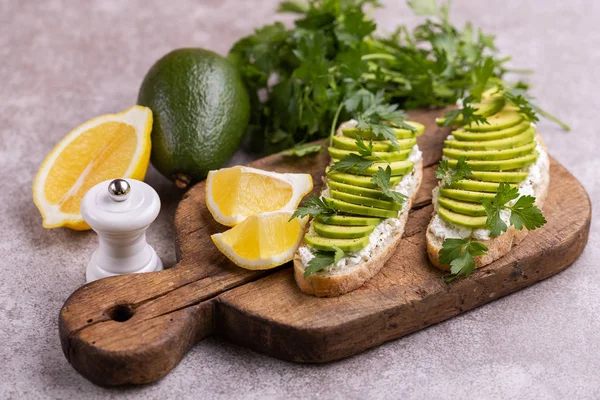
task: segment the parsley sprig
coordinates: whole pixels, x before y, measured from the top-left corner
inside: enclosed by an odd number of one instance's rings
[[[364,89],[360,89],[355,92],[344,103],[347,111],[356,115],[357,127],[363,131],[370,131],[372,136],[379,137],[390,140],[395,147],[399,149],[395,128],[407,129],[414,132],[415,128],[405,122],[406,114],[395,104],[386,104],[383,90],[379,91],[375,94]]]
[[[474,257],[486,254],[488,249],[483,243],[474,241],[470,238],[466,239],[445,239],[439,254],[439,260],[441,264],[449,264],[451,267],[451,276],[447,277],[445,282],[450,282],[459,277],[463,276],[467,277],[474,271],[475,267]]]
[[[284,155],[300,157],[310,154],[318,153],[323,151],[323,147],[321,145],[306,143],[302,143],[296,145],[290,149],[282,151],[280,154]]]
[[[392,190],[390,181],[391,179],[391,167],[388,165],[385,170],[381,167],[379,167],[377,172],[373,175],[371,181],[381,189],[383,194],[390,199],[401,204],[405,202],[407,198],[404,194]]]
[[[500,216],[500,210],[507,210],[511,211],[510,224],[520,231],[524,226],[529,230],[533,230],[542,226],[547,222],[540,209],[534,205],[535,197],[527,195],[519,197],[518,189],[504,182],[501,181],[494,199],[483,199],[482,202],[487,215],[486,225],[490,232],[490,236],[495,237],[500,235],[508,229],[507,225]],[[506,203],[518,198],[514,205],[510,206]]]
[[[342,250],[336,246],[333,246],[334,252],[318,250],[314,255],[314,258],[311,259],[307,265],[304,272],[304,276],[305,278],[317,272],[322,270],[330,265],[338,262],[342,258],[346,255],[343,250]]]
[[[373,146],[372,139],[369,140],[368,146],[359,135],[355,135],[355,142],[358,148],[358,153],[351,153],[335,163],[331,166],[331,170],[338,170],[344,172],[354,169],[360,174],[363,173],[376,162],[381,160],[379,158],[373,155]]]
[[[325,198],[319,197],[316,195],[312,194],[309,195],[307,200],[303,201],[300,207],[295,210],[290,219],[290,221],[295,218],[308,216],[317,217],[321,217],[325,222],[328,217],[335,215],[337,212],[332,203]]]
[[[472,167],[466,163],[466,158],[463,156],[458,159],[457,164],[455,168],[450,168],[448,160],[441,160],[438,168],[435,173],[436,179],[441,179],[446,187],[450,187],[459,180],[471,178],[473,177],[472,171]]]

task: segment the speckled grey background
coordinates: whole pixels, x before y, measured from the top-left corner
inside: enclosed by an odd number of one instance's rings
[[[96,242],[95,234],[59,230],[45,231],[31,197],[32,178],[45,155],[69,129],[96,115],[123,110],[135,102],[139,85],[150,64],[173,48],[196,45],[225,53],[236,39],[251,32],[252,28],[274,20],[276,0],[120,1],[0,0],[0,399],[49,398],[64,399],[129,397],[138,399],[201,398],[456,398],[600,399],[600,271],[596,262],[600,257],[600,227],[598,223],[600,192],[597,121],[600,108],[600,1],[565,1],[553,0],[454,0],[453,15],[456,22],[472,21],[498,37],[497,44],[507,54],[514,55],[514,66],[533,68],[537,73],[529,78],[541,103],[570,122],[574,130],[569,134],[545,121],[539,124],[551,153],[584,183],[595,205],[590,242],[580,259],[568,270],[540,284],[461,316],[344,361],[323,365],[298,365],[276,360],[215,338],[199,343],[173,372],[156,384],[128,389],[102,389],[90,383],[70,368],[60,349],[57,328],[57,312],[70,293],[84,282],[85,265]],[[172,220],[180,192],[151,169],[147,179],[160,193],[164,207],[148,238],[167,265],[175,263]],[[415,23],[402,0],[394,0],[375,14],[381,30],[390,30],[399,22]]]

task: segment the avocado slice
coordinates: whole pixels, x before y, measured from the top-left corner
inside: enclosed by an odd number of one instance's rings
[[[347,239],[354,238],[359,238],[364,236],[368,236],[374,230],[375,226],[349,226],[333,225],[316,222],[314,222],[313,227],[316,233],[322,237],[333,238],[343,238]]]
[[[333,147],[340,149],[347,150],[358,150],[358,146],[356,144],[356,139],[354,138],[343,136],[333,136]],[[375,141],[375,139],[372,143],[373,147],[373,151],[382,152],[397,151],[396,147],[395,147],[391,141],[387,140]],[[412,149],[416,142],[416,138],[411,138],[405,139],[398,140],[398,150]]]
[[[346,213],[351,214],[362,216],[368,216],[384,218],[397,218],[398,215],[398,211],[392,210],[387,210],[366,206],[349,203],[345,201],[333,198],[327,198],[327,200],[332,202],[336,210]]]
[[[487,216],[469,216],[453,212],[445,208],[440,206],[438,209],[438,215],[442,218],[448,222],[467,227],[475,229],[478,228],[486,228],[486,224]]]
[[[359,173],[358,168],[352,168],[347,171],[354,174],[365,175],[370,177],[377,172],[380,167],[386,169],[389,165],[391,168],[391,176],[399,176],[407,174],[413,170],[414,164],[412,161],[405,160],[403,161],[396,161],[388,163],[386,162],[378,162],[373,164],[368,168],[366,170]]]
[[[470,166],[475,171],[507,171],[522,168],[534,163],[536,161],[538,154],[536,151],[531,154],[506,160],[491,161],[485,160],[469,160],[465,162]],[[458,160],[448,160],[448,164],[451,168],[455,168],[457,164]]]
[[[425,128],[424,125],[417,122],[411,121],[403,121],[407,124],[415,128],[414,132],[408,129],[394,128],[393,129],[396,134],[397,139],[405,139],[414,138],[422,134]],[[355,137],[357,135],[364,139],[385,139],[381,136],[378,136],[373,134],[370,130],[361,130],[356,127],[346,128],[342,129],[343,136]]]
[[[449,148],[443,148],[443,155],[448,158],[457,159],[464,156],[468,160],[505,160],[525,156],[533,152],[537,144],[533,141],[529,143],[518,147],[511,148],[504,150],[465,150]]]
[[[505,106],[505,101],[503,96],[490,96],[481,103],[473,106],[478,109],[474,113],[479,114],[485,117],[498,113]],[[458,118],[453,121],[452,126],[461,126],[463,119],[461,114]],[[436,122],[438,126],[443,126],[446,120],[445,116],[440,118],[436,118]]]
[[[452,132],[452,134],[457,140],[468,141],[481,141],[494,140],[506,138],[514,136],[527,130],[532,124],[527,120],[525,120],[520,123],[512,127],[500,130],[487,132],[470,132],[463,129],[459,129]]]
[[[473,178],[477,180],[489,182],[506,182],[517,183],[522,181],[526,179],[528,175],[528,171],[503,171],[499,172],[485,171],[472,171]]]
[[[401,210],[404,205],[394,201],[388,201],[370,198],[347,193],[341,192],[334,190],[330,190],[330,194],[332,198],[344,201],[349,203],[373,207],[382,209],[387,210]]]
[[[327,238],[317,235],[305,235],[304,239],[308,245],[316,249],[326,251],[335,251],[334,247],[337,247],[346,252],[358,251],[365,247],[369,244],[369,236],[365,236],[360,238],[348,239],[343,239]]]
[[[403,150],[390,152],[373,152],[373,156],[381,160],[387,161],[389,162],[406,160],[409,156],[412,150],[413,149],[407,149]],[[329,146],[328,151],[333,160],[339,160],[353,153],[358,155],[357,151],[344,150],[335,148]]]
[[[473,191],[462,190],[456,189],[440,188],[440,197],[444,197],[453,199],[458,200],[470,202],[479,203],[484,199],[492,199],[495,197],[495,193],[489,193]]]
[[[319,216],[314,219],[319,222],[336,225],[351,226],[362,226],[366,225],[375,226],[381,222],[381,218],[376,218],[360,216],[342,215],[332,215],[334,216],[323,217]]]
[[[497,113],[487,117],[488,124],[471,124],[464,127],[464,129],[468,131],[479,132],[487,132],[500,130],[508,128],[517,125],[525,119],[524,115],[517,111],[505,109]]]
[[[470,191],[474,191],[489,192],[496,193],[500,183],[494,182],[486,182],[482,181],[470,180],[463,179],[456,182],[451,187],[455,189],[460,189]],[[518,187],[514,184],[510,184],[511,187]]]
[[[522,133],[514,136],[502,139],[485,141],[469,141],[447,140],[444,141],[444,148],[455,148],[465,150],[491,150],[511,148],[526,144],[534,140],[536,133],[535,127],[531,127]]]
[[[482,216],[487,215],[483,205],[475,203],[469,202],[464,202],[444,197],[438,197],[437,201],[439,205],[451,211],[471,216]]]
[[[360,176],[348,173],[337,171],[331,171],[329,167],[326,170],[326,174],[328,181],[333,181],[366,188],[378,188],[378,186],[371,181],[372,177],[370,176]],[[392,176],[390,180],[390,184],[392,187],[397,185],[402,179],[402,176]]]
[[[374,199],[389,200],[389,198],[383,194],[381,190],[371,189],[347,184],[333,181],[330,179],[327,183],[330,189],[346,193],[372,198]]]

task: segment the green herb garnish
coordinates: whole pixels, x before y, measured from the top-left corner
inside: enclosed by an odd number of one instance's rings
[[[358,174],[362,174],[376,162],[376,160],[372,158],[359,155],[355,153],[351,153],[342,159],[334,163],[331,167],[332,172],[337,170],[344,172],[355,169]]]
[[[322,270],[332,264],[336,263],[345,256],[344,251],[337,247],[333,246],[334,252],[327,251],[323,251],[319,250],[314,254],[314,258],[311,259],[305,269],[304,274],[305,278],[317,272]]]
[[[399,192],[391,190],[391,185],[390,181],[391,177],[391,167],[388,165],[385,170],[381,167],[379,167],[377,172],[373,175],[371,181],[381,189],[383,194],[390,199],[399,203],[402,204],[406,201],[407,197],[403,194]]]
[[[323,146],[314,144],[309,144],[303,143],[305,144],[298,144],[291,148],[287,150],[281,152],[280,154],[285,155],[300,157],[310,154],[317,153],[323,151]]]
[[[474,257],[486,254],[488,249],[483,243],[474,241],[470,239],[446,239],[443,243],[439,255],[439,262],[442,264],[449,264],[451,267],[451,276],[446,278],[446,282],[450,282],[461,276],[467,277],[474,271],[475,267]]]
[[[481,200],[487,215],[486,225],[492,237],[498,236],[509,229],[507,224],[500,218],[500,210],[507,210],[511,211],[510,222],[516,229],[521,230],[524,226],[529,230],[534,230],[544,225],[546,221],[540,209],[534,205],[535,197],[531,196],[523,196],[519,197],[518,189],[504,182],[501,182],[494,198]],[[518,198],[517,202],[512,206],[507,205],[508,202]]]
[[[295,26],[289,30],[282,22],[260,27],[251,35],[238,41],[230,51],[229,59],[238,66],[251,97],[251,115],[248,129],[249,141],[258,150],[270,153],[326,136],[335,129],[338,121],[356,118],[361,128],[396,143],[393,127],[411,129],[404,121],[403,109],[449,105],[466,96],[471,97],[463,110],[453,110],[454,120],[460,117],[463,123],[483,124],[487,120],[476,112],[475,102],[479,100],[484,90],[494,86],[525,90],[524,85],[509,85],[502,80],[508,70],[505,65],[511,58],[498,58],[493,36],[487,35],[468,24],[461,28],[454,26],[449,19],[449,2],[437,2],[433,0],[410,0],[409,5],[415,14],[425,17],[425,21],[411,30],[401,24],[392,35],[381,36],[375,35],[376,25],[366,14],[366,9],[379,6],[376,0],[311,0],[304,2],[284,1],[278,10],[297,14]],[[540,110],[529,103],[529,107],[535,112],[562,124],[559,120]],[[517,93],[514,100],[519,108],[522,101]]]
[[[295,210],[290,219],[290,221],[295,218],[299,217],[301,218],[306,216],[319,217],[326,221],[328,217],[336,214],[336,209],[334,208],[332,203],[325,198],[319,197],[313,194],[309,195],[307,200],[303,201],[301,205]]]
[[[448,160],[441,160],[438,168],[435,173],[436,179],[441,179],[446,187],[450,187],[456,182],[463,179],[472,178],[472,169],[466,162],[466,158],[463,156],[458,159],[457,164],[455,168],[450,168]]]

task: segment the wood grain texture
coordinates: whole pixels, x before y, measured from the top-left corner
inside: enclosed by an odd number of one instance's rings
[[[410,214],[403,239],[390,260],[374,278],[355,291],[337,298],[318,298],[303,294],[296,286],[290,264],[271,271],[249,271],[236,267],[213,246],[209,235],[227,229],[215,222],[205,206],[203,182],[188,191],[182,200],[175,216],[176,242],[180,263],[165,271],[108,278],[83,286],[71,295],[60,312],[59,327],[62,348],[71,365],[85,377],[100,385],[140,384],[155,381],[170,371],[196,342],[209,335],[217,334],[254,349],[284,359],[305,362],[323,362],[343,358],[449,318],[544,279],[566,268],[578,257],[587,243],[591,214],[589,198],[580,183],[559,164],[552,160],[550,191],[543,210],[548,221],[544,228],[530,233],[512,252],[469,277],[448,285],[442,279],[443,273],[429,264],[425,248],[425,231],[431,215],[431,191],[435,184],[434,171],[441,156],[442,143],[448,131],[435,127],[434,120],[440,110],[410,112],[412,118],[426,125],[426,133],[418,139],[424,155],[424,173],[423,182]],[[320,192],[321,178],[329,159],[325,152],[300,159],[276,155],[254,162],[252,166],[280,172],[307,172],[312,174],[315,185],[314,192]]]

